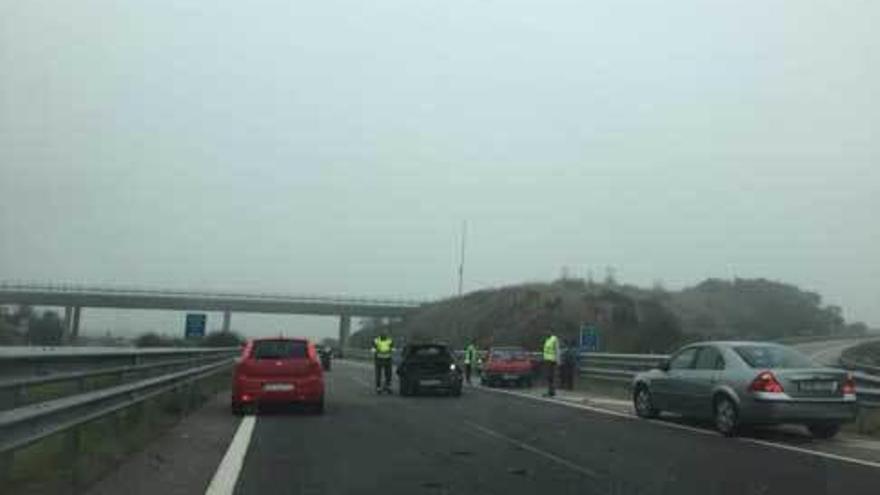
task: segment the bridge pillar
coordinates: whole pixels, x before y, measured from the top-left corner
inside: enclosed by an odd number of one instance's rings
[[[80,319],[82,307],[77,305],[74,309],[73,314],[72,325],[71,329],[70,336],[71,341],[76,341],[79,336],[79,331]]]
[[[344,352],[344,350],[347,344],[347,340],[350,332],[351,321],[351,317],[348,315],[340,315],[339,326],[339,339],[338,337],[340,351]]]
[[[62,342],[69,342],[71,339],[71,333],[73,313],[73,307],[69,306],[65,307],[62,332],[61,339]]]
[[[223,312],[223,318],[222,331],[224,332],[228,332],[230,331],[230,327],[231,313],[228,309]]]

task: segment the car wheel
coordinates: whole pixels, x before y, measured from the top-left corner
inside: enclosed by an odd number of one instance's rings
[[[460,397],[462,394],[462,386],[460,385],[452,389],[452,396],[455,397]]]
[[[729,398],[725,396],[721,396],[716,399],[714,408],[715,412],[715,423],[717,430],[726,436],[731,437],[737,434],[739,427],[739,423],[738,410],[736,404]]]
[[[409,386],[408,382],[404,380],[400,380],[399,383],[399,395],[403,397],[409,396],[410,394]]]
[[[325,404],[324,397],[322,396],[319,401],[311,405],[311,412],[314,414],[320,415],[324,413],[325,409]]]
[[[654,418],[658,416],[659,412],[654,406],[652,398],[648,387],[644,385],[640,385],[636,390],[633,397],[635,411],[638,416],[642,418]]]
[[[531,378],[527,378],[524,383],[524,386],[527,388],[532,388],[533,385],[532,380]]]
[[[238,416],[242,416],[244,413],[242,405],[239,403],[234,402],[232,403],[231,404],[231,411],[233,415]]]
[[[809,431],[815,438],[824,439],[828,439],[833,437],[839,432],[840,428],[840,424],[828,423],[824,423],[820,424],[812,424],[807,426]]]

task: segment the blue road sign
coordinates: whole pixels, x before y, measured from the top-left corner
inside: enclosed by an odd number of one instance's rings
[[[186,315],[185,330],[185,338],[195,338],[204,337],[206,325],[206,314],[195,314],[191,313]]]
[[[597,326],[590,324],[584,324],[580,331],[580,340],[579,345],[583,351],[594,352],[599,350],[599,332]]]

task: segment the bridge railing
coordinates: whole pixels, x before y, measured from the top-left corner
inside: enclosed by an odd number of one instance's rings
[[[0,282],[0,292],[41,293],[57,293],[73,295],[101,295],[167,297],[171,298],[188,297],[219,299],[238,299],[268,301],[321,303],[348,304],[365,304],[383,306],[397,306],[418,307],[427,301],[411,299],[347,296],[336,295],[287,294],[263,292],[255,293],[244,293],[225,291],[162,289],[117,286],[113,287],[63,283],[51,284],[41,284],[10,282]]]
[[[57,434],[69,434],[73,445],[77,445],[82,426],[173,391],[193,391],[200,381],[229,370],[239,352],[238,348],[192,349],[19,349],[0,348],[0,369],[3,377],[0,383],[0,487],[6,482],[17,451]],[[68,455],[75,459],[79,453],[75,450]]]

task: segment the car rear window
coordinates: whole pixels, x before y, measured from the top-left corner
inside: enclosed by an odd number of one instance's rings
[[[448,357],[448,352],[446,348],[441,346],[425,346],[421,347],[414,347],[409,350],[408,355],[410,357],[418,359],[426,359],[440,357]]]
[[[264,340],[254,342],[251,357],[255,359],[284,359],[305,358],[307,355],[307,344],[305,341],[291,340]]]
[[[787,347],[782,346],[764,345],[747,345],[743,346],[737,346],[733,349],[751,368],[773,368],[777,369],[794,368],[810,368],[819,366],[808,357],[797,351]]]
[[[491,351],[491,356],[493,359],[506,360],[518,360],[525,359],[529,356],[527,354],[524,350],[516,349],[496,349]]]

